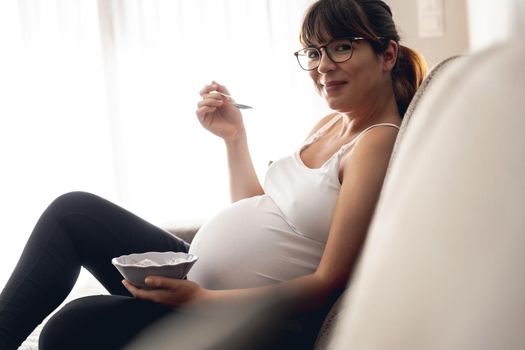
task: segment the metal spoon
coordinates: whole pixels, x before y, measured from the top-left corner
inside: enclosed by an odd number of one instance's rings
[[[236,103],[232,96],[216,91],[219,94],[225,97],[231,102],[233,106],[239,109],[252,109],[253,107],[246,105],[238,103]]]

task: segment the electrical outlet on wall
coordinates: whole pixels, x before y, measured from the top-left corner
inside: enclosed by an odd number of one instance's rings
[[[434,37],[440,37],[444,35],[444,0],[417,0],[418,16],[418,27],[419,37],[425,38]]]

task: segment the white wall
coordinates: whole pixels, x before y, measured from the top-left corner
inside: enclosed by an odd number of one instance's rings
[[[409,47],[417,49],[424,56],[427,61],[429,68],[444,59],[453,55],[463,54],[469,51],[469,45],[466,0],[443,0],[443,35],[435,37],[422,37],[420,34],[420,25],[418,22],[418,8],[419,0],[386,0],[393,12],[394,18],[401,36],[402,41]]]
[[[521,0],[516,0],[515,4],[517,12],[516,23],[517,31],[515,31],[521,35],[525,34],[525,1]]]
[[[501,0],[497,1],[491,0],[468,0],[469,33],[471,40],[470,51],[477,51],[493,44],[511,38],[519,30],[523,30],[524,23],[523,18],[525,15],[525,0]]]
[[[408,46],[416,49],[424,55],[430,67],[442,60],[452,55],[471,53],[508,39],[520,33],[525,33],[525,0],[502,0],[498,1],[490,0],[386,0],[394,14],[394,20],[398,27],[403,42]],[[418,5],[424,2],[443,3],[443,35],[435,37],[422,37],[420,31],[420,24],[418,20]]]

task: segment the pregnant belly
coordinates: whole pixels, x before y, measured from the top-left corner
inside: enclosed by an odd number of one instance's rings
[[[290,279],[312,273],[317,267],[325,245],[296,233],[292,230],[273,201],[266,194],[241,200],[231,205],[207,222],[196,235],[190,247],[190,253],[197,255],[199,258],[188,275],[188,279],[195,281],[205,288],[214,289],[229,289],[262,286]]]

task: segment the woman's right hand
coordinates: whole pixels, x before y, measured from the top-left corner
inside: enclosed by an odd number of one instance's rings
[[[202,126],[214,134],[222,138],[226,141],[232,141],[242,136],[245,131],[241,113],[236,107],[234,107],[228,99],[216,92],[220,92],[229,95],[228,89],[214,81],[212,83],[203,87],[200,92],[202,99],[198,104],[196,114]]]

